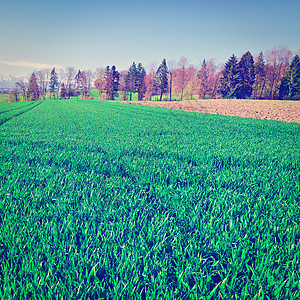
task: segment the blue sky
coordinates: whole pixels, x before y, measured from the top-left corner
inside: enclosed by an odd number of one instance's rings
[[[33,71],[46,67],[65,67],[72,66],[80,70],[116,65],[118,70],[125,70],[134,62],[141,62],[146,67],[153,63],[160,63],[163,58],[176,60],[185,55],[190,62],[197,65],[204,59],[214,58],[219,63],[225,63],[233,53],[240,56],[248,50],[254,55],[280,45],[284,45],[294,51],[300,48],[300,1],[290,0],[281,1],[261,0],[257,1],[219,0],[199,1],[187,0],[183,1],[155,0],[149,1],[121,0],[109,1],[68,1],[8,0],[0,4],[1,15],[0,20],[0,73],[9,73],[13,75],[27,75]]]

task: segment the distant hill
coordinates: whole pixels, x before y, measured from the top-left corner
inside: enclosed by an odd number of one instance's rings
[[[10,89],[14,88],[16,82],[20,80],[26,78],[24,77],[19,77],[21,76],[15,77],[9,74],[2,73],[2,75],[0,72],[0,89]]]

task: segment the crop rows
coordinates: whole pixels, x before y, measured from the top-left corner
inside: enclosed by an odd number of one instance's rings
[[[17,103],[0,103],[0,126],[4,123],[15,117],[16,117],[28,111],[41,104],[40,102],[34,103],[36,102],[19,102]]]
[[[38,102],[36,106],[2,124],[0,128],[0,283],[0,299],[296,299],[300,298],[299,285],[300,234],[299,177],[299,124],[192,113],[135,105],[83,100]]]

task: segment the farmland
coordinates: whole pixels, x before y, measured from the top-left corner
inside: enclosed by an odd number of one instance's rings
[[[38,102],[0,103],[0,169],[0,299],[300,299],[300,273],[299,269],[300,251],[299,124],[170,110],[165,108],[87,100],[67,100]]]

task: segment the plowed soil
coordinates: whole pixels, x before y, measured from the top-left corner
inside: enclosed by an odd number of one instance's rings
[[[300,101],[265,100],[235,100],[214,99],[210,100],[196,100],[174,101],[150,101],[130,102],[133,103],[137,103],[150,106],[160,106],[172,109],[179,109],[187,111],[201,112],[206,113],[225,115],[233,116],[254,118],[290,122],[300,123]]]

